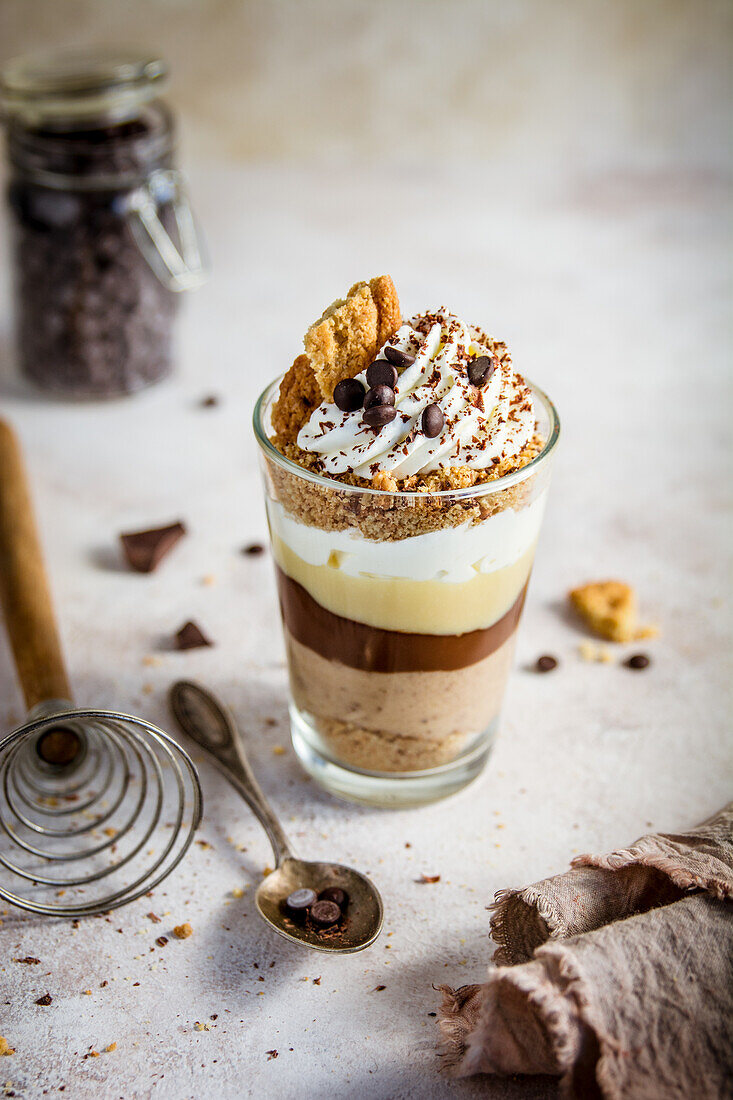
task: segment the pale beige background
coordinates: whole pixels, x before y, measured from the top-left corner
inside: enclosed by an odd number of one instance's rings
[[[0,57],[54,44],[137,43],[162,51],[173,66],[173,97],[182,114],[190,153],[223,155],[235,159],[383,159],[385,172],[396,159],[412,164],[454,159],[471,172],[486,161],[497,174],[518,162],[529,175],[551,164],[584,166],[617,164],[659,170],[674,164],[713,170],[731,163],[730,110],[733,75],[731,60],[733,4],[720,0],[283,0],[0,0]]]

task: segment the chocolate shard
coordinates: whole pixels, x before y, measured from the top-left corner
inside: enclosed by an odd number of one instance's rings
[[[132,570],[143,573],[152,572],[175,545],[187,532],[184,524],[179,521],[163,527],[121,534],[120,540],[125,557]]]
[[[196,623],[192,621],[188,621],[179,629],[175,635],[176,647],[180,650],[184,650],[201,647],[210,646],[213,644],[203,633]]]

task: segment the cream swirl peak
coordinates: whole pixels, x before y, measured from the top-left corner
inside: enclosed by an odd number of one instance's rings
[[[418,315],[401,326],[378,352],[376,362],[387,358],[386,349],[394,348],[415,360],[400,371],[394,388],[396,416],[378,429],[364,422],[364,410],[342,411],[336,404],[325,402],[316,408],[297,436],[300,449],[320,456],[325,474],[351,473],[367,479],[382,471],[398,479],[443,468],[466,466],[478,471],[518,454],[531,440],[537,424],[531,390],[506,357],[503,361],[496,359],[486,334],[442,309],[436,312]],[[437,405],[443,417],[442,429],[432,438],[424,431],[423,414],[430,405]],[[469,377],[469,366],[483,355],[493,360],[484,385],[474,385]],[[366,370],[355,377],[366,388]]]

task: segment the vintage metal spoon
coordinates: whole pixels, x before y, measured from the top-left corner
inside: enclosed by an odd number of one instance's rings
[[[378,890],[366,876],[352,868],[337,863],[304,861],[295,857],[279,822],[263,794],[248,763],[242,742],[230,713],[210,692],[192,681],[178,681],[171,687],[169,697],[172,711],[182,730],[210,755],[211,760],[237,790],[261,823],[272,845],[277,868],[265,878],[258,888],[255,899],[259,914],[277,933],[292,941],[317,950],[335,954],[356,952],[370,946],[378,936],[383,924],[383,904]],[[320,932],[290,920],[282,903],[296,889],[310,888],[318,892],[333,885],[346,891],[350,899],[345,922],[337,936]]]

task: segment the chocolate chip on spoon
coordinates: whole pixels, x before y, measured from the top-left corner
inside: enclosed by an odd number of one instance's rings
[[[386,360],[374,360],[367,369],[366,374],[366,379],[369,386],[374,387],[384,385],[394,389],[398,380],[398,373],[395,367]]]
[[[364,398],[364,408],[367,410],[376,406],[393,406],[395,403],[395,394],[393,389],[389,385],[381,384],[369,389]]]
[[[399,368],[407,368],[415,362],[415,356],[389,345],[384,348],[384,353],[387,360],[395,366]]]
[[[494,356],[479,356],[468,363],[468,374],[469,382],[478,388],[483,388],[490,380],[499,364],[498,359]]]
[[[362,421],[371,427],[380,428],[393,420],[396,415],[396,410],[394,406],[386,405],[377,405],[365,410]]]
[[[424,409],[421,420],[424,435],[428,438],[434,438],[441,434],[444,424],[444,415],[438,404],[432,403]]]
[[[314,890],[307,888],[301,888],[292,892],[287,898],[285,903],[288,910],[299,915],[310,909],[313,904],[317,901],[317,896]]]
[[[312,922],[319,928],[327,928],[338,922],[342,915],[340,907],[333,901],[327,900],[317,900],[311,907],[309,911],[309,915]]]
[[[346,891],[339,887],[327,887],[320,892],[318,896],[318,901],[330,901],[335,903],[343,911],[348,904],[349,899]]]
[[[343,380],[336,385],[333,396],[335,405],[343,412],[352,412],[361,408],[364,401],[365,391],[363,384],[356,379],[352,378],[348,378]]]

